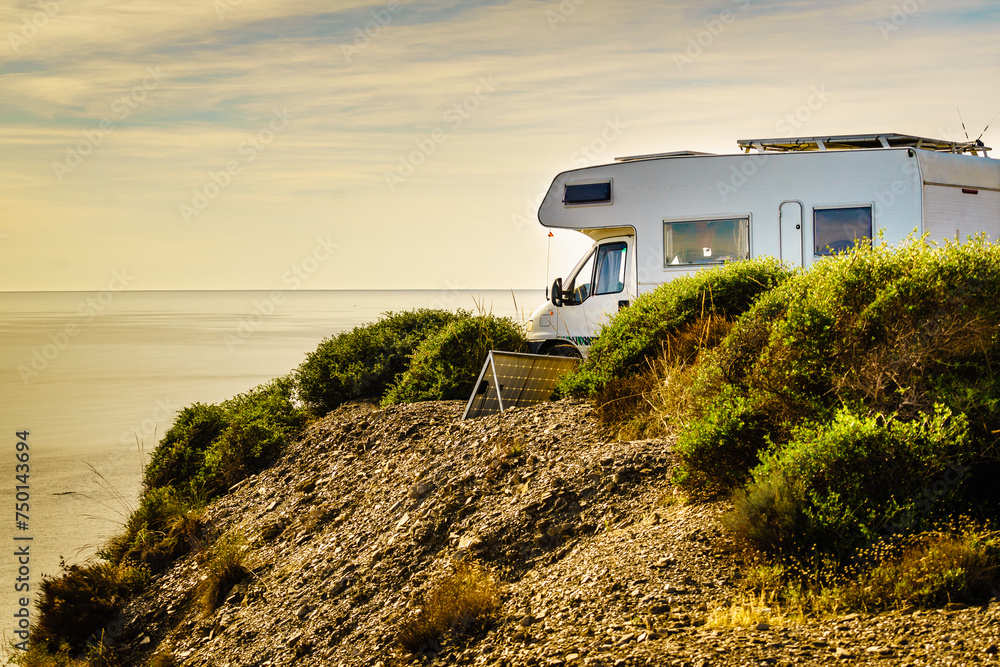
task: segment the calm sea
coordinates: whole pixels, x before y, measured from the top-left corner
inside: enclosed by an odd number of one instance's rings
[[[0,432],[7,446],[0,449],[0,470],[7,470],[7,479],[0,479],[0,502],[6,509],[7,556],[0,558],[0,635],[11,638],[19,594],[14,591],[19,565],[13,546],[30,545],[30,582],[33,595],[42,576],[57,574],[61,557],[71,564],[88,558],[121,527],[127,513],[135,507],[143,468],[148,456],[179,410],[195,402],[216,403],[293,370],[326,337],[377,319],[384,312],[417,308],[480,309],[520,321],[545,298],[541,291],[307,291],[285,292],[244,291],[0,293]],[[15,433],[29,430],[29,519],[19,527],[15,515]]]

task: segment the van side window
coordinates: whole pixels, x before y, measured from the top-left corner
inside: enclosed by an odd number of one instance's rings
[[[830,255],[848,250],[856,245],[859,239],[870,239],[872,235],[872,213],[871,206],[814,209],[814,252],[816,256]]]
[[[749,217],[728,219],[681,221],[664,221],[664,266],[675,266],[695,264],[711,264],[745,259],[749,259]]]
[[[591,294],[591,288],[596,252],[592,252],[573,278],[568,290],[572,293],[572,305],[580,304],[588,298]]]
[[[625,276],[627,253],[627,244],[623,241],[600,246],[598,250],[594,295],[617,293],[623,291],[625,284]]]

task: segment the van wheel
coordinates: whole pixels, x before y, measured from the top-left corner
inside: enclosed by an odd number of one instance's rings
[[[568,344],[557,344],[547,349],[545,354],[549,356],[554,356],[575,358],[582,359],[582,356],[579,351],[575,346]]]

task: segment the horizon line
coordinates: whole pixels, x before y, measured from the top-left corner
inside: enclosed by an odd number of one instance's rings
[[[481,291],[497,291],[501,292],[518,291],[544,291],[545,287],[533,287],[531,288],[363,288],[359,289],[355,288],[301,289],[285,290],[262,288],[194,289],[151,289],[119,290],[115,294],[130,293],[190,292],[270,292],[274,291],[287,293],[302,292],[423,292],[452,291],[463,293]],[[57,290],[0,290],[0,295],[9,294],[77,293],[101,292],[106,290],[96,289],[71,289]]]

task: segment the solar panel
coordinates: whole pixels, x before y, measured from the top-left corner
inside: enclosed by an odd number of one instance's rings
[[[480,373],[462,419],[481,417],[500,413],[512,407],[524,407],[548,400],[559,378],[580,363],[577,358],[494,351],[490,352]]]

